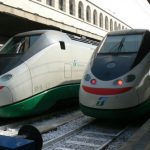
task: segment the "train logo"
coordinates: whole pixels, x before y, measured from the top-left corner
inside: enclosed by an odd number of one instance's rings
[[[103,106],[107,100],[107,97],[100,97],[97,102],[96,105],[97,106]]]

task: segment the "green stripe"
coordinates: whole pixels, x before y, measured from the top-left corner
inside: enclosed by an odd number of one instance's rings
[[[34,96],[21,101],[17,103],[1,107],[0,108],[0,117],[6,118],[7,117],[19,117],[31,115],[39,114],[49,109],[58,101],[65,99],[76,97],[78,97],[79,88],[79,84],[73,84],[71,85],[67,85],[56,87],[47,91],[41,93]]]
[[[99,119],[125,119],[136,118],[141,117],[145,115],[149,112],[150,112],[150,99],[147,99],[149,100],[145,100],[147,101],[135,107],[130,108],[126,109],[113,109],[115,110],[109,109],[97,109],[84,106],[81,103],[80,106],[81,110],[85,115],[93,117]]]

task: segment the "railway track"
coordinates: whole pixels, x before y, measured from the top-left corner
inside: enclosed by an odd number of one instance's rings
[[[113,125],[112,129],[109,124],[105,125],[102,123],[98,123],[98,124],[91,118],[87,118],[87,120],[81,125],[77,127],[77,128],[65,133],[64,134],[52,139],[47,141],[43,143],[43,149],[41,150],[101,150],[105,148],[107,146],[115,139],[128,129],[128,127],[123,125],[119,126],[115,127]]]
[[[113,150],[110,145],[116,140],[120,138],[125,132],[131,128],[135,128],[133,132],[137,129],[139,128],[141,123],[136,127],[132,126],[128,126],[128,122],[120,123],[115,123],[102,120],[100,121],[93,119],[95,118],[88,117],[84,115],[79,110],[75,110],[66,114],[59,114],[58,116],[48,117],[44,116],[44,119],[37,119],[38,117],[35,119],[31,120],[27,122],[24,120],[23,124],[20,122],[5,126],[1,126],[0,129],[0,134],[3,128],[5,128],[4,134],[2,135],[16,136],[21,126],[25,124],[29,123],[35,127],[40,131],[42,138],[44,142],[43,143],[42,150],[99,150],[104,149],[102,150],[107,150],[107,148]]]
[[[4,123],[0,126],[0,134],[3,135],[14,136],[18,134],[18,130],[21,129],[19,128],[27,124],[33,125],[34,126],[40,130],[44,131],[41,133],[44,133],[48,131],[56,129],[57,127],[67,123],[68,122],[76,118],[83,116],[83,115],[77,108],[73,108],[73,110],[68,109],[66,110],[62,110],[51,113],[44,114],[42,115],[29,118],[19,119],[20,120],[15,119],[14,122],[12,119],[10,122]],[[44,128],[43,126],[44,123]]]

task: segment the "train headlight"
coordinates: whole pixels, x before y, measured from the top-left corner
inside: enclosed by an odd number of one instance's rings
[[[12,78],[12,74],[7,74],[1,77],[2,82],[3,81],[7,81],[11,79]]]
[[[117,79],[117,84],[118,86],[122,86],[123,84],[123,80],[119,79],[118,81]]]
[[[85,82],[86,81],[89,81],[91,78],[92,77],[88,74],[87,73],[84,77]]]
[[[97,83],[96,79],[93,79],[89,82],[94,85]]]

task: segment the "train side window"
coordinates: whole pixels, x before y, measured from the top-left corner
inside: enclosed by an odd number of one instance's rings
[[[30,39],[29,43],[30,42],[29,48],[30,47],[37,41],[40,36],[40,34],[36,35],[32,35],[31,34]]]
[[[59,41],[61,49],[64,50],[65,50],[65,42],[63,41]]]

